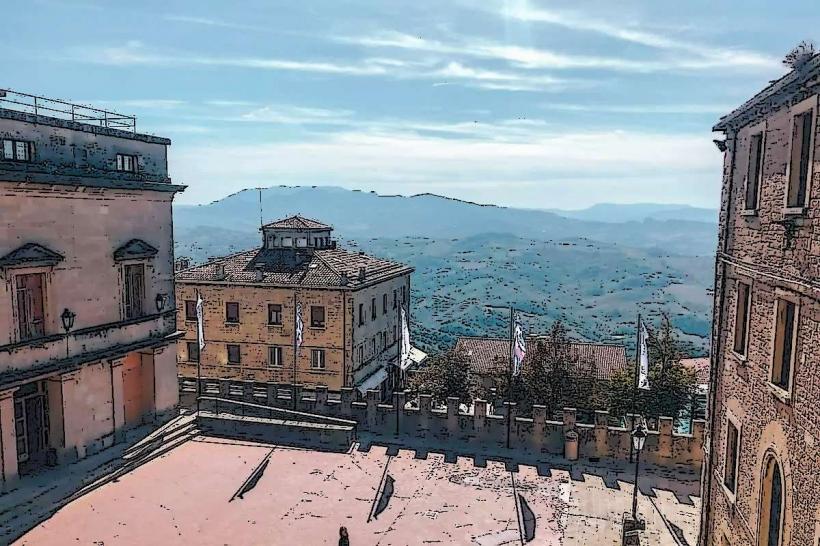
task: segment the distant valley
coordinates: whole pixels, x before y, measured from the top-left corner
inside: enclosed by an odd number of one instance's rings
[[[386,196],[331,187],[275,187],[262,190],[262,216],[265,221],[298,213],[332,224],[342,246],[405,262],[417,268],[413,278],[413,342],[427,350],[440,350],[450,346],[458,335],[505,334],[507,317],[484,306],[512,304],[521,309],[526,328],[532,332],[543,331],[553,320],[563,319],[578,338],[634,343],[634,322],[639,311],[653,318],[665,309],[693,353],[703,353],[708,343],[717,213],[708,209],[662,205],[599,205],[583,211],[538,211],[480,205],[432,195],[407,197]],[[199,261],[259,245],[259,191],[246,190],[204,206],[174,206],[176,254]]]

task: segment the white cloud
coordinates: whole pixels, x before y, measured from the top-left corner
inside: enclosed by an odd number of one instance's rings
[[[602,104],[550,103],[543,103],[539,107],[549,110],[572,112],[583,112],[645,115],[652,114],[680,114],[684,115],[691,114],[723,114],[732,110],[733,106],[725,105],[693,104],[634,104],[624,105]]]
[[[700,58],[680,61],[681,68],[699,69],[737,67],[772,69],[782,69],[778,59],[761,53],[676,39],[669,36],[622,24],[601,20],[586,14],[554,10],[542,7],[535,7],[527,0],[505,0],[500,11],[503,17],[524,22],[543,23],[562,27],[574,31],[589,32],[615,39],[656,49],[690,53]]]
[[[522,91],[552,91],[574,86],[589,86],[593,82],[578,80],[559,79],[548,75],[529,72],[500,71],[471,67],[459,62],[442,63],[436,60],[413,61],[376,57],[344,62],[282,59],[257,57],[230,57],[197,55],[156,51],[148,48],[139,42],[129,42],[124,46],[74,50],[69,56],[69,60],[117,66],[143,65],[164,67],[183,66],[210,66],[268,70],[292,71],[355,76],[378,76],[399,79],[433,80],[440,85],[442,79],[450,79],[461,84],[480,88]]]
[[[703,46],[687,48],[688,54],[645,59],[567,54],[541,48],[528,47],[515,44],[497,42],[473,36],[450,36],[449,41],[432,40],[394,31],[382,31],[371,35],[359,36],[340,36],[333,38],[340,42],[354,44],[370,48],[388,48],[503,61],[519,68],[560,70],[579,69],[592,69],[625,72],[645,73],[650,72],[714,69],[732,67],[762,67],[769,68],[778,65],[777,61],[755,53],[726,50],[720,51]],[[651,35],[629,32],[621,35],[638,39],[644,37],[646,43],[671,45],[675,43],[659,37],[655,40],[650,39]],[[575,29],[588,29],[589,23],[580,24]]]

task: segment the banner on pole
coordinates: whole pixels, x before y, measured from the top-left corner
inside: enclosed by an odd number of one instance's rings
[[[648,334],[647,330],[642,320],[639,324],[639,345],[638,349],[639,353],[639,366],[638,387],[639,389],[650,390],[649,375]]]

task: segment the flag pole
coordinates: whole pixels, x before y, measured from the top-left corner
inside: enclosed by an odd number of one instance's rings
[[[512,411],[511,413],[513,370],[514,334],[514,309],[511,304],[509,307],[510,314],[509,325],[509,354],[508,377],[507,410],[507,423],[506,446],[509,450],[510,447],[511,423]]]
[[[292,408],[296,411],[296,393],[297,371],[297,354],[298,350],[297,339],[297,307],[296,292],[294,289],[293,304],[293,325],[294,329],[293,334],[293,346],[294,350],[293,359],[293,377],[291,387]]]
[[[634,430],[635,426],[635,417],[640,371],[640,363],[641,343],[640,339],[641,331],[641,314],[638,313],[637,321],[636,336],[635,370],[635,379],[633,389],[631,429]],[[630,448],[629,463],[633,462],[634,449],[633,444],[630,440]]]
[[[197,363],[197,397],[196,401],[197,419],[199,418],[200,412],[201,384],[201,371],[202,349],[202,344],[200,332],[199,322],[197,328],[197,350],[198,354]],[[200,308],[200,312],[201,314],[198,320],[204,322],[204,309]],[[196,292],[198,305],[200,301],[200,294],[198,290]]]

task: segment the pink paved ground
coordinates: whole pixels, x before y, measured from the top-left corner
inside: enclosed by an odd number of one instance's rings
[[[617,544],[618,516],[631,497],[631,490],[613,490],[594,480],[578,482],[562,471],[540,477],[533,467],[523,467],[512,475],[500,463],[488,462],[484,469],[463,458],[451,464],[433,453],[424,460],[405,450],[390,458],[384,448],[374,447],[369,452],[329,453],[198,438],[73,502],[21,538],[18,544],[267,544],[300,545],[337,544],[339,525],[349,528],[352,545],[476,544],[480,545],[519,544],[518,520],[513,495],[513,482],[538,517],[535,544]],[[386,466],[395,483],[395,493],[388,507],[377,520],[366,522]],[[577,507],[596,499],[600,487],[618,504],[589,517],[575,518]],[[270,463],[258,484],[241,499],[229,500],[245,480],[270,452]],[[651,520],[660,543],[675,544],[663,535],[662,521]],[[652,511],[652,506],[643,498],[642,510]]]

